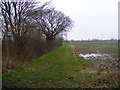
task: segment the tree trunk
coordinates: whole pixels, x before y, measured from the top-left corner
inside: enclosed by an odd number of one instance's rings
[[[52,49],[52,41],[48,40],[47,41],[48,50],[51,51]]]

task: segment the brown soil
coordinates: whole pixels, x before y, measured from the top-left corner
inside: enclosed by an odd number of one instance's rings
[[[99,71],[95,70],[91,67],[87,67],[86,69],[82,70],[82,72],[87,72],[92,73],[97,72]]]

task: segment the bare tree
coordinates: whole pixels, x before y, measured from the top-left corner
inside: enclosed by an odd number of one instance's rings
[[[26,24],[27,16],[27,12],[33,9],[34,9],[35,5],[35,3],[33,2],[13,2],[9,0],[5,1],[7,0],[4,0],[1,5],[2,13],[3,18],[4,16],[4,20],[5,28],[3,29],[4,37],[8,38],[10,36],[14,38],[15,39],[23,34],[25,34],[27,29],[24,29],[25,25],[26,26],[25,22]]]
[[[4,59],[7,63],[8,62],[12,60],[13,67],[17,62],[15,61],[29,61],[46,53],[53,49],[53,44],[56,48],[57,47],[61,44],[62,40],[62,35],[64,35],[72,26],[72,21],[69,17],[64,15],[62,12],[58,11],[51,7],[51,2],[47,2],[44,4],[38,6],[37,3],[30,1],[32,2],[13,2],[13,0],[3,0],[0,5],[2,13],[4,24],[3,23],[4,27],[2,28],[3,42],[3,61]],[[7,68],[12,67],[11,62],[8,64],[6,64]],[[15,64],[13,63],[16,62]]]
[[[62,35],[61,36],[64,34],[66,33],[64,32],[68,32],[71,27],[72,27],[73,23],[71,19],[67,16],[64,15],[61,11],[57,11],[53,8],[49,9],[47,9],[45,14],[45,11],[44,14],[43,14],[40,16],[38,16],[34,18],[36,22],[38,25],[39,31],[41,31],[46,37],[46,41],[48,42],[49,48],[50,50],[51,46],[51,42],[56,39],[57,34],[58,35]]]
[[[13,57],[20,58],[24,56],[24,58],[26,54],[25,53],[26,38],[26,36],[29,30],[31,30],[31,27],[32,29],[34,25],[32,24],[31,23],[28,18],[27,12],[28,12],[36,8],[36,3],[34,2],[22,2],[24,1],[19,2],[15,2],[12,0],[3,0],[1,3],[0,7],[1,7],[2,14],[4,22],[4,26],[2,30],[3,40],[3,52],[5,52],[3,56],[3,57],[8,58],[6,57],[10,58],[13,54],[15,56]],[[12,55],[11,53],[12,51]]]

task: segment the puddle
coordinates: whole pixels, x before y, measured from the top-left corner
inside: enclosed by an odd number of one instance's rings
[[[83,71],[86,72],[99,72],[97,71],[104,72],[108,72],[108,73],[112,72],[116,73],[117,72],[118,74],[118,66],[119,68],[118,58],[115,58],[110,55],[111,54],[97,53],[90,53],[88,54],[79,54],[79,57],[82,57],[86,60],[92,60],[94,64],[92,67],[85,70]]]
[[[97,58],[103,58],[107,57],[108,58],[109,57],[110,58],[112,57],[108,54],[102,54],[98,53],[100,54],[96,53],[91,53],[89,54],[79,54],[79,56],[84,58],[84,59]]]

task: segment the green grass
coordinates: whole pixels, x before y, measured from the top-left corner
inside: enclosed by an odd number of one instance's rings
[[[118,42],[116,41],[108,41],[104,42],[81,42],[71,43],[67,43],[67,45],[78,45],[85,46],[83,45],[87,46],[91,46],[102,45],[106,45],[110,46],[115,45],[113,46],[118,46]]]
[[[96,50],[94,51],[98,51],[102,53],[110,54],[114,54],[118,55],[118,42],[116,41],[109,41],[105,42],[86,42],[74,43],[70,43],[77,46],[78,46],[82,47],[80,49],[81,53],[83,51],[88,51],[88,53],[91,51]]]
[[[28,64],[23,68],[17,68],[7,73],[4,73],[3,76],[3,85],[7,84],[8,85],[13,85],[19,87],[37,88],[76,88],[80,87],[84,88],[93,87],[102,87],[98,79],[105,77],[109,74],[105,73],[97,73],[99,72],[92,73],[82,72],[80,71],[84,69],[87,67],[92,65],[92,62],[85,60],[82,58],[78,57],[74,57],[72,53],[71,45],[64,45],[62,46],[48,54],[41,57],[36,60],[31,62]],[[114,86],[110,86],[111,87],[117,87],[116,83]],[[108,82],[107,85],[108,87],[109,85],[109,83]],[[108,80],[105,78],[106,81],[110,81]]]

